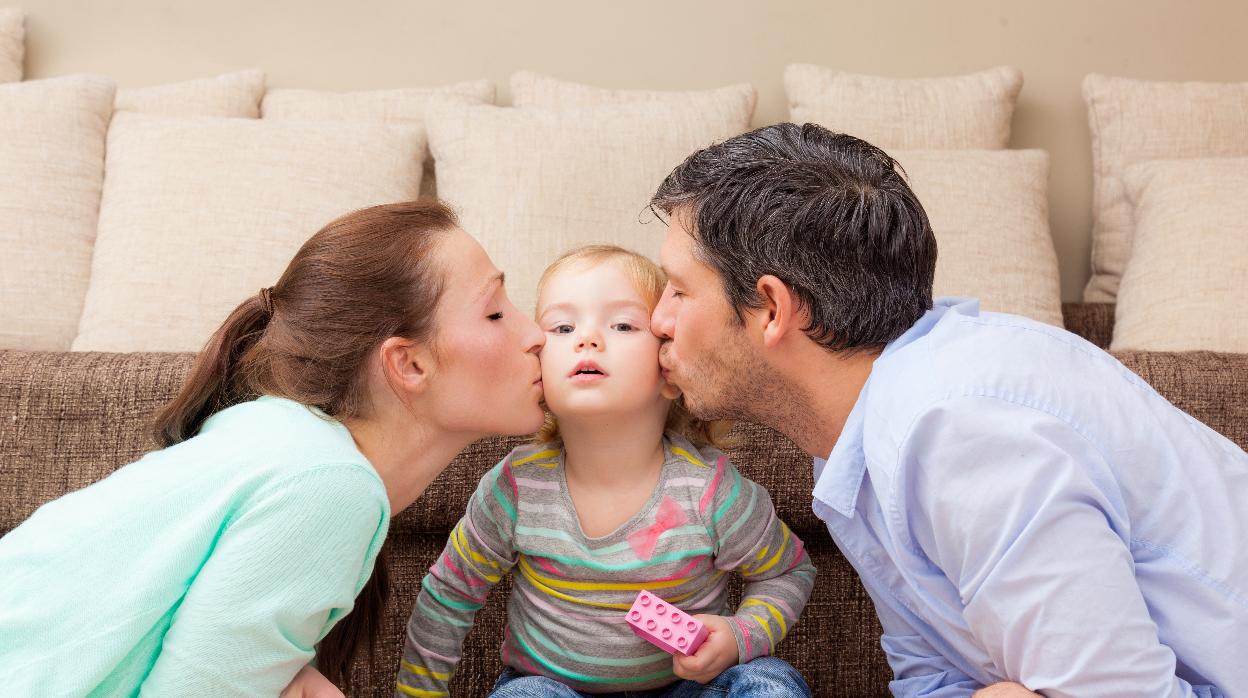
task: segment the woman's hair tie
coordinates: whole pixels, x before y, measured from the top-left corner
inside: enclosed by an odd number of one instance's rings
[[[260,290],[258,294],[262,307],[267,315],[272,316],[273,312],[272,295],[272,287],[265,287]]]

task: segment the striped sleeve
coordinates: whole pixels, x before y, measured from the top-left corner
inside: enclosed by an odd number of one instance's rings
[[[447,545],[422,581],[422,587],[408,624],[395,695],[422,698],[441,698],[449,695],[448,686],[460,657],[461,646],[472,625],[475,614],[485,603],[488,593],[513,566],[517,558],[513,545],[516,516],[517,490],[509,455],[483,477],[468,504],[465,514],[451,532]]]
[[[735,614],[728,619],[736,639],[742,664],[758,656],[771,655],[800,615],[812,590],[816,571],[801,541],[777,515],[766,489],[741,475],[725,456],[719,456],[710,491],[710,506],[704,515],[709,517],[717,548],[715,567],[740,573],[746,582],[743,599]]]

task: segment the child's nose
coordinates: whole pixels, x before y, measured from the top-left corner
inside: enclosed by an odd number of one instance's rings
[[[602,342],[600,335],[596,332],[587,330],[581,332],[578,338],[577,349],[597,349],[601,348]]]

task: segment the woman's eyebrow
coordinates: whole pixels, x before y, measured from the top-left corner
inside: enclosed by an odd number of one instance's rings
[[[504,272],[500,272],[486,281],[478,295],[478,298],[482,298],[488,295],[497,286],[505,286],[505,276]]]

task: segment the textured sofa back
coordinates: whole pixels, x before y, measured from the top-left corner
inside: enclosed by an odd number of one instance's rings
[[[152,414],[174,395],[194,358],[189,354],[0,353],[0,535],[9,531],[44,502],[98,480],[153,447],[146,430]],[[778,433],[752,425],[738,425],[730,455],[744,474],[768,488],[780,514],[806,543],[819,572],[814,594],[779,654],[801,670],[818,695],[884,695],[890,675],[878,642],[880,630],[872,605],[852,569],[836,549],[810,508],[811,471],[809,458]],[[420,580],[440,549],[481,475],[521,439],[489,439],[475,444],[459,456],[418,502],[396,518],[387,546],[392,582],[384,628],[373,659],[356,665],[347,694],[391,696],[405,621],[418,593]],[[1127,353],[1117,357],[1183,410],[1248,448],[1248,356],[1198,352],[1185,354]],[[506,580],[478,616],[452,687],[455,696],[485,695],[497,675],[507,586]],[[1103,346],[1108,344],[1113,306],[1068,305],[1065,309],[1067,326]]]

